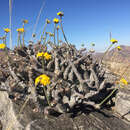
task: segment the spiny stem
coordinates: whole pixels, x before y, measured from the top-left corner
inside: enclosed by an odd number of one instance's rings
[[[47,23],[45,23],[43,30],[43,32],[41,36],[40,41],[42,41],[44,35],[47,25]]]
[[[101,60],[101,64],[103,60],[106,55],[110,49],[113,45],[112,43],[105,52]]]
[[[19,35],[20,47],[22,47],[21,38],[21,33],[19,31]]]
[[[48,96],[45,89],[45,86],[43,86],[43,88],[45,95],[48,105],[51,106],[49,100]]]
[[[18,115],[20,115],[25,107],[29,99],[29,98],[28,96],[21,108]]]
[[[55,33],[56,28],[56,24],[54,24],[54,44],[56,45]]]
[[[101,106],[108,98],[112,96],[113,93],[117,90],[119,89],[115,88],[103,101],[99,104]]]
[[[6,41],[7,33],[5,32],[4,44],[6,45]]]
[[[50,35],[48,41],[50,41],[51,40],[51,36]]]
[[[69,44],[65,35],[62,24],[62,17],[60,17],[60,24],[63,35],[64,38],[67,44],[69,45]]]
[[[47,34],[45,34],[45,38],[43,44],[44,45],[46,45]]]
[[[18,36],[17,45],[19,48],[20,37],[20,33],[18,31]]]
[[[43,73],[44,71],[44,58],[42,56],[42,63]]]
[[[23,42],[23,47],[24,45],[24,32],[21,34],[23,34],[22,38]],[[24,28],[24,22],[23,24],[23,30]]]
[[[59,46],[59,37],[58,28],[57,31],[57,43]]]

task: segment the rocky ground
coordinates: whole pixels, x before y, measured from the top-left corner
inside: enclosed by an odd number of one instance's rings
[[[105,109],[97,110],[95,109],[91,106],[78,106],[74,108],[76,110],[75,111],[72,115],[72,113],[61,114],[53,113],[53,117],[52,115],[47,117],[44,116],[43,113],[37,112],[37,113],[33,111],[33,107],[32,102],[30,99],[29,101],[23,112],[21,113],[20,118],[16,119],[16,117],[20,108],[22,104],[22,102],[18,101],[17,102],[13,102],[8,98],[8,94],[5,92],[0,92],[1,103],[0,110],[0,114],[3,125],[3,130],[8,130],[6,129],[15,130],[87,130],[129,130],[130,128],[130,123],[129,123],[118,115],[109,109]],[[9,127],[11,128],[6,128]]]

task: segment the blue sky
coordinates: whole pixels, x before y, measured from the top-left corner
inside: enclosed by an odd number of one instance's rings
[[[56,13],[59,11],[63,11],[64,12],[63,25],[65,33],[67,37],[68,41],[76,45],[77,48],[79,48],[83,42],[85,45],[85,47],[90,48],[90,45],[93,41],[95,44],[95,50],[98,51],[104,51],[110,45],[109,38],[109,32],[112,32],[112,37],[118,40],[119,41],[119,45],[123,44],[124,45],[130,45],[130,0],[13,0],[12,19],[13,44],[14,46],[17,42],[17,34],[16,29],[22,27],[22,20],[28,18],[29,22],[26,26],[25,24],[26,33],[25,40],[28,41],[31,39],[31,35],[33,31],[34,25],[35,25],[37,16],[44,1],[44,7],[43,9],[36,29],[37,39],[39,39],[41,33],[45,22],[46,17],[47,18],[51,20],[55,17],[57,17]],[[9,27],[9,6],[8,1],[10,0],[0,0],[0,36],[4,35],[3,27],[4,28]],[[52,32],[53,32],[53,23],[50,23],[52,24],[48,26],[47,31]],[[60,32],[60,36],[62,39],[62,35]],[[9,41],[7,38],[7,43],[9,43]]]

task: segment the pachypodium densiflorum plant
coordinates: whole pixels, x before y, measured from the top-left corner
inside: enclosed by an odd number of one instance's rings
[[[46,28],[49,23],[50,25],[50,21],[51,20],[47,19],[46,20],[43,30],[40,40],[40,42],[42,42]]]
[[[53,20],[54,24],[54,43],[56,46],[56,41],[55,34],[56,26],[59,22],[59,19],[58,18],[54,18]]]
[[[25,25],[26,24],[28,23],[28,20],[23,20],[23,30]],[[24,40],[25,31],[24,30],[22,39],[23,41],[23,47],[25,45]]]
[[[30,97],[27,92],[23,97],[23,92],[18,98],[25,101],[20,110],[18,116],[20,116],[23,109],[31,97],[38,107],[40,106],[41,109],[44,110],[44,114],[49,113],[49,109],[56,111],[59,113],[72,112],[74,107],[80,104],[84,104],[91,105],[95,107],[95,104],[100,103],[95,108],[100,108],[116,91],[119,87],[121,88],[126,86],[129,84],[123,77],[119,82],[112,91],[109,95],[103,98],[96,99],[96,97],[102,95],[102,90],[107,87],[106,85],[108,82],[107,76],[103,74],[105,74],[105,70],[102,71],[102,69],[98,63],[99,62],[93,62],[93,58],[91,55],[84,53],[85,49],[77,50],[74,45],[68,42],[63,29],[62,22],[62,18],[64,15],[63,11],[56,14],[60,16],[60,20],[56,18],[53,19],[54,25],[54,33],[49,33],[45,31],[48,24],[50,24],[50,20],[46,19],[46,20],[40,40],[44,44],[42,45],[36,44],[36,46],[31,44],[26,48],[20,48],[24,50],[22,54],[18,53],[21,51],[14,50],[15,53],[12,53],[10,60],[12,60],[15,58],[13,65],[10,66],[9,71],[16,73],[16,75],[12,75],[7,79],[10,85],[13,84],[12,81],[18,81],[18,87],[21,86],[20,89],[26,87],[26,85],[29,89]],[[18,35],[18,45],[24,45],[24,33],[25,35],[24,25],[29,22],[24,19],[22,28],[17,29]],[[59,29],[61,29],[65,40],[65,44],[59,39]],[[7,49],[6,44],[6,36],[5,37],[4,42],[0,44],[0,49]],[[111,43],[112,43],[104,55],[105,56],[108,51],[112,46],[114,44],[118,42],[117,40],[111,38]],[[89,51],[93,53],[95,52],[93,48],[96,44],[92,43],[91,44],[92,49]],[[50,52],[43,47],[47,48],[47,45],[50,45]],[[103,95],[108,94],[108,90],[103,91]],[[118,45],[117,49],[119,52],[122,48]],[[53,36],[54,43],[49,42]],[[6,34],[10,31],[7,29],[5,29]],[[26,61],[25,56],[22,58],[24,52],[26,55]],[[40,95],[40,102],[34,99],[39,99]],[[36,37],[36,33],[31,36]],[[90,97],[95,97],[94,101]],[[80,46],[84,47],[84,43]],[[24,66],[25,69],[21,71]],[[58,25],[59,21],[61,26]],[[45,103],[41,104],[41,102],[42,101]],[[49,34],[49,40],[47,38]],[[55,36],[55,35],[57,35],[57,40]],[[31,40],[30,43],[34,43]],[[41,98],[41,95],[45,97]],[[63,43],[61,46],[60,42]],[[16,60],[19,58],[21,60]],[[13,66],[16,64],[18,66]],[[15,101],[17,98],[15,96]],[[17,57],[14,55],[17,54]],[[29,75],[26,77],[25,75]],[[32,90],[36,89],[36,91]],[[14,85],[10,86],[13,87]],[[26,98],[27,95],[27,100]]]

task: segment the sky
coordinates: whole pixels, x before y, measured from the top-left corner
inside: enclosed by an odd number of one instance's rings
[[[12,9],[12,32],[13,46],[17,44],[17,34],[16,29],[22,27],[22,19],[26,19],[30,22],[25,25],[26,35],[25,33],[25,38],[26,44],[30,40],[35,26],[37,17],[42,6],[43,8],[38,23],[35,30],[37,41],[40,37],[45,23],[46,17],[52,21],[48,26],[46,31],[53,32],[54,26],[53,22],[53,18],[58,17],[56,13],[60,11],[64,12],[63,23],[63,27],[67,38],[70,43],[75,44],[78,49],[81,47],[81,44],[84,44],[87,49],[91,49],[91,42],[95,43],[95,50],[100,52],[106,50],[110,44],[110,37],[109,35],[111,31],[112,37],[119,41],[118,45],[130,45],[130,0],[13,0]],[[0,37],[4,35],[3,28],[9,28],[9,0],[0,0]],[[60,39],[64,40],[61,31],[60,33]],[[7,45],[9,45],[9,34],[7,40]]]

